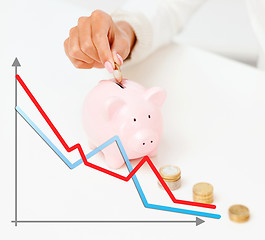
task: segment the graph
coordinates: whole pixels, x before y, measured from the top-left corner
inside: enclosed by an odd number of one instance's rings
[[[135,168],[132,167],[126,153],[120,140],[118,136],[113,137],[86,155],[85,154],[80,144],[78,143],[71,147],[69,147],[61,135],[53,124],[29,89],[21,78],[16,71],[16,78],[28,96],[47,123],[67,152],[70,152],[76,149],[79,151],[81,158],[72,164],[61,152],[48,138],[28,116],[23,111],[19,106],[16,106],[16,110],[21,116],[35,131],[62,160],[71,170],[83,163],[87,166],[96,170],[114,177],[127,182],[132,178],[143,203],[144,207],[152,209],[174,212],[219,219],[221,216],[218,214],[209,213],[179,208],[175,208],[166,206],[152,204],[148,203],[138,180],[135,174],[141,167],[144,163],[148,164],[173,202],[175,203],[199,207],[215,209],[217,207],[214,205],[176,199],[162,178],[154,165],[148,156],[146,156],[139,162]],[[116,141],[117,145],[129,171],[129,175],[126,177],[114,172],[96,165],[89,162],[88,159],[96,154]]]

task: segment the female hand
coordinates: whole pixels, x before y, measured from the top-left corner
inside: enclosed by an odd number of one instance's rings
[[[110,15],[100,10],[96,10],[88,17],[80,17],[78,20],[78,25],[70,30],[69,37],[64,41],[64,46],[66,54],[76,68],[86,69],[97,68],[101,68],[105,67],[111,74],[113,72],[114,62],[115,62],[122,66],[123,59],[126,59],[130,53],[135,43],[136,39],[134,31],[127,22],[120,22],[114,23]]]

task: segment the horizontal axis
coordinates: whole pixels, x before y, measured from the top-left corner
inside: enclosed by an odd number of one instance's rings
[[[19,220],[15,221],[10,221],[13,223],[17,222],[18,223],[196,223],[196,221],[194,220],[186,220],[188,221],[182,220],[163,220],[165,221],[159,220]]]

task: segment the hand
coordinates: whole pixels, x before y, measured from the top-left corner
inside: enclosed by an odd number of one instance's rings
[[[120,22],[114,23],[110,15],[100,10],[96,10],[88,17],[80,17],[78,20],[78,25],[70,30],[69,37],[64,41],[64,46],[66,54],[75,67],[82,69],[101,68],[105,67],[109,72],[113,73],[114,61],[120,65],[124,64],[122,59],[126,59],[130,53],[135,43],[136,39],[135,34],[131,26],[126,22]]]

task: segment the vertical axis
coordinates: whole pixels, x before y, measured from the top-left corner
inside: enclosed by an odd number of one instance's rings
[[[15,110],[15,226],[17,226],[17,111]],[[17,82],[16,78],[17,72],[17,65],[15,68],[15,107],[16,109],[17,103]]]
[[[21,66],[17,58],[16,57],[12,65],[13,66],[15,67],[15,226],[17,226],[17,207],[17,193],[18,185],[17,168],[17,141],[17,113],[16,109],[17,103],[17,81],[16,77],[17,73],[17,67]]]

